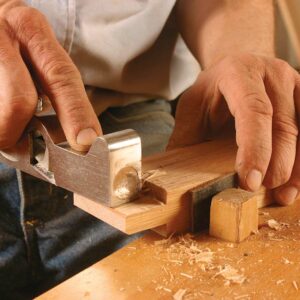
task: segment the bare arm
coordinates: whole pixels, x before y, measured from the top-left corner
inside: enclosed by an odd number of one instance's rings
[[[176,9],[178,24],[183,37],[191,50],[204,69],[216,61],[227,55],[231,55],[242,52],[248,52],[260,55],[274,56],[274,9],[273,0],[209,0],[179,0]]]
[[[203,69],[193,86],[186,91],[181,98],[177,107],[175,128],[169,144],[169,148],[198,143],[211,136],[224,134],[224,128],[234,119],[236,140],[238,147],[236,162],[236,170],[239,176],[240,186],[253,191],[258,189],[262,183],[267,187],[274,190],[274,196],[279,203],[286,204],[291,204],[299,194],[300,186],[300,143],[298,137],[298,127],[300,112],[300,75],[285,62],[276,58],[274,54],[274,9],[272,0],[179,0],[176,9],[178,25],[185,41],[201,65]]]

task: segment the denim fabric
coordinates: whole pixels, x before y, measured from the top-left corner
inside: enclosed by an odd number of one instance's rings
[[[30,299],[34,296],[48,289],[118,249],[139,235],[128,236],[73,206],[71,193],[23,173],[19,172],[0,164],[0,299]],[[163,100],[155,100],[124,107],[110,109],[101,115],[100,119],[105,133],[128,128],[132,128],[138,131],[143,141],[143,153],[150,154],[163,150],[170,135],[173,127],[174,121],[170,113],[170,104]]]

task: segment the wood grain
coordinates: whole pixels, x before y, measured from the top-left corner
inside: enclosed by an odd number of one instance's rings
[[[214,196],[212,199],[210,211],[210,222],[209,231],[210,235],[227,241],[236,242],[240,242],[249,236],[252,232],[256,232],[258,228],[258,212],[256,195],[241,189],[231,188],[223,191]]]
[[[209,236],[206,232],[196,235],[194,239],[194,246],[203,251],[210,251],[214,253],[210,267],[206,264],[201,268],[202,263],[191,263],[181,250],[177,241],[174,237],[170,243],[161,243],[162,238],[152,232],[92,266],[51,290],[36,299],[42,300],[79,299],[95,300],[122,299],[172,299],[172,295],[180,289],[186,289],[184,300],[201,299],[229,299],[238,300],[252,299],[256,300],[271,299],[300,299],[300,200],[295,205],[288,207],[279,207],[275,206],[261,209],[259,233],[251,236],[242,243],[237,244],[221,241]],[[222,276],[216,275],[219,271],[219,267],[230,265],[247,278],[243,284],[232,283],[228,286],[224,285],[226,281]],[[274,219],[283,224],[281,230],[277,231],[266,226],[266,220]]]

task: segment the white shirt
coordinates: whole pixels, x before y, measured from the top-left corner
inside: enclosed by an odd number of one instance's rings
[[[81,73],[85,85],[107,90],[102,91],[98,89],[96,93],[91,93],[94,103],[98,102],[100,110],[104,110],[107,106],[122,105],[142,100],[154,98],[174,99],[194,82],[200,70],[199,65],[187,48],[178,32],[174,18],[173,10],[176,0],[26,0],[27,4],[36,8],[45,14],[53,28],[59,41],[69,54]]]

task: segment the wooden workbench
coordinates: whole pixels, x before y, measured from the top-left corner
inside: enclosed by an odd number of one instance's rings
[[[184,295],[181,299],[243,299],[300,299],[300,200],[295,205],[288,207],[268,207],[260,210],[260,225],[259,232],[250,236],[247,240],[239,244],[234,244],[218,240],[209,236],[204,232],[193,237],[188,236],[173,238],[166,240],[155,234],[150,232],[140,239],[90,267],[68,280],[37,298],[41,300],[78,299],[173,299],[173,295],[181,289]],[[222,272],[226,275],[224,268],[234,268],[237,272],[237,278],[243,283],[235,283],[222,276]],[[279,230],[272,229],[266,224],[269,218],[281,222]]]

